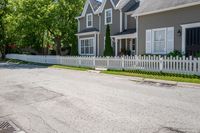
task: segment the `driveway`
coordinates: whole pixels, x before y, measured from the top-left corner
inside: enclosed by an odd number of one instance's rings
[[[190,88],[183,88],[160,86],[149,84],[136,83],[132,81],[127,77],[107,75],[94,73],[59,69],[54,69],[31,65],[18,65],[14,64],[0,63],[0,121],[7,120],[13,121],[16,125],[27,133],[200,133],[200,89]]]

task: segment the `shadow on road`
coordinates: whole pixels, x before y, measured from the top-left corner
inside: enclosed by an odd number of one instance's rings
[[[0,69],[12,69],[10,70],[15,69],[36,69],[43,68],[47,68],[50,66],[48,65],[44,65],[30,64],[22,64],[14,63],[4,62],[0,62]]]

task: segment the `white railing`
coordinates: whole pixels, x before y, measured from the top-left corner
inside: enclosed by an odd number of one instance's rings
[[[91,57],[69,56],[45,56],[27,55],[13,54],[9,54],[5,57],[11,59],[16,59],[24,61],[28,61],[37,63],[54,64],[59,64],[69,66],[85,67],[94,68],[99,68],[97,67],[118,70],[140,70],[158,72],[176,73],[181,74],[196,75],[200,75],[200,58],[194,58],[178,57],[174,58],[174,57],[144,56],[135,56],[113,57]]]

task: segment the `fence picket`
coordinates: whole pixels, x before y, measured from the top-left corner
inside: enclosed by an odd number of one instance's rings
[[[191,74],[200,75],[200,58],[186,58],[185,56],[181,57],[169,57],[163,56],[165,57],[157,56],[133,56],[113,57],[93,57],[87,56],[83,57],[77,56],[64,56],[66,57],[60,56],[39,56],[27,55],[13,54],[9,54],[5,57],[11,59],[16,59],[26,61],[34,62],[38,63],[55,64],[68,65],[66,66],[88,67],[93,68],[98,67],[102,67],[110,69],[120,70],[124,69],[125,70],[138,70],[153,71],[157,72],[158,71],[173,73],[186,74]]]

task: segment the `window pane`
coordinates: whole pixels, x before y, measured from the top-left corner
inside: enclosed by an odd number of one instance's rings
[[[111,17],[108,17],[107,19],[107,23],[111,23]]]
[[[155,31],[154,34],[154,40],[157,41],[164,41],[165,39],[165,30],[161,30],[159,31]]]
[[[90,47],[90,54],[93,54],[94,50],[93,52],[93,47]]]
[[[156,30],[158,31],[154,31],[154,39],[153,37],[154,41],[153,39],[154,43],[154,47],[153,45],[154,49],[154,52],[157,53],[165,53],[165,36],[166,38],[165,34],[165,30]]]
[[[84,54],[84,40],[81,40],[81,54]]]
[[[88,16],[88,21],[91,21],[91,15]]]
[[[158,42],[154,42],[154,52],[157,53],[164,53],[165,51],[165,42],[159,41]]]
[[[90,21],[88,21],[88,26],[91,26],[92,24],[92,22]]]
[[[93,54],[94,50],[93,43],[93,39],[90,39],[89,41],[90,53],[91,54]]]

